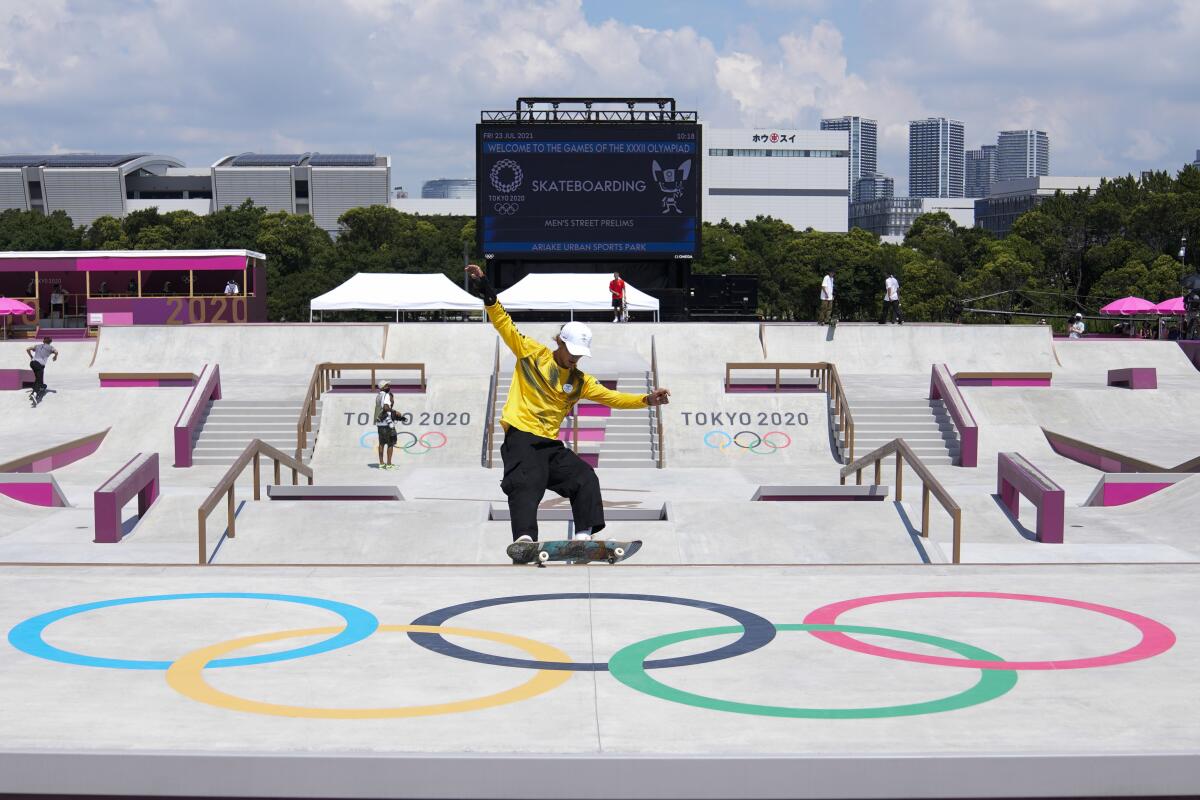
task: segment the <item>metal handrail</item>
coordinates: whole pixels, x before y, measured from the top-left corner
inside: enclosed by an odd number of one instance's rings
[[[874,486],[882,483],[882,462],[889,455],[896,454],[896,497],[898,501],[903,499],[903,467],[906,461],[922,481],[921,537],[929,537],[929,500],[931,493],[949,514],[953,524],[952,563],[960,564],[961,548],[961,508],[904,439],[897,438],[840,469],[840,483],[845,485],[847,476],[853,471],[856,475],[856,485],[862,485],[862,470],[869,466],[874,466]]]
[[[309,485],[313,485],[314,471],[299,460],[256,438],[252,440],[229,468],[198,508],[198,563],[205,566],[210,562],[207,547],[207,519],[224,494],[227,500],[227,538],[235,538],[235,516],[236,508],[235,483],[248,464],[253,464],[253,500],[261,499],[260,485],[261,481],[260,456],[265,455],[273,460],[274,485],[280,485],[281,464],[290,468],[292,473],[292,485],[298,485],[298,475],[304,474]]]
[[[300,459],[307,446],[307,435],[312,429],[312,421],[320,396],[331,388],[333,378],[340,377],[343,370],[365,370],[370,372],[371,388],[376,389],[376,373],[382,370],[409,370],[418,371],[420,375],[420,390],[425,393],[427,387],[425,365],[421,363],[375,362],[324,362],[315,364],[297,422],[297,432],[295,457]]]
[[[725,388],[727,392],[732,385],[732,371],[737,370],[773,370],[775,374],[775,388],[778,392],[782,387],[781,373],[785,370],[808,370],[811,377],[817,377],[819,390],[827,393],[833,406],[833,416],[830,421],[831,425],[840,425],[847,450],[846,462],[854,461],[855,451],[854,437],[855,439],[854,422],[844,388],[835,364],[831,362],[727,362],[725,374]]]
[[[665,452],[663,418],[662,406],[657,406],[652,409],[656,419],[658,449],[657,468],[661,469],[665,467]],[[651,359],[652,389],[656,391],[659,387],[659,380],[657,366],[656,341],[652,334],[651,341]]]
[[[495,405],[498,394],[499,368],[500,364],[499,337],[496,337],[493,370],[490,378],[485,427],[484,444],[485,449],[484,466],[490,469],[493,465],[493,454],[494,432],[496,424],[495,417]]]

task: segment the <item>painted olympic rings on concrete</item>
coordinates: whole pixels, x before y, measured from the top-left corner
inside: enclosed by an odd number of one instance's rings
[[[23,621],[9,630],[8,641],[17,649],[43,659],[82,666],[142,670],[166,670],[172,665],[171,661],[140,660],[98,657],[64,650],[47,643],[42,636],[46,628],[57,621],[82,613],[103,608],[153,602],[200,599],[244,599],[286,602],[325,609],[341,616],[347,625],[341,629],[329,629],[333,635],[321,642],[280,652],[213,661],[208,666],[216,668],[280,662],[333,650],[361,641],[371,635],[378,626],[378,619],[368,611],[346,604],[314,597],[250,592],[215,592],[160,595],[118,598],[72,606],[41,614]]]
[[[570,671],[539,670],[532,678],[513,688],[472,699],[425,705],[372,708],[318,708],[277,704],[247,699],[216,689],[203,678],[203,670],[221,656],[249,646],[286,639],[336,633],[338,629],[329,627],[286,631],[244,637],[198,649],[177,660],[166,672],[168,684],[186,697],[214,706],[231,710],[275,716],[324,719],[382,719],[419,717],[458,713],[496,707],[532,698],[556,688],[571,677]],[[478,630],[407,625],[380,625],[377,630],[383,632],[430,632],[475,638],[515,646],[536,659],[552,662],[568,662],[570,657],[553,646],[515,635]]]
[[[864,643],[836,631],[815,631],[811,634],[828,643],[858,652],[882,657],[928,664],[986,669],[1047,670],[1077,669],[1117,665],[1150,658],[1168,650],[1176,641],[1175,633],[1159,622],[1137,614],[1108,606],[1064,598],[1045,596],[996,592],[942,591],[891,594],[851,599],[819,608],[806,615],[804,623],[833,625],[841,614],[855,608],[900,600],[940,598],[982,598],[1015,600],[1064,606],[1091,611],[1127,622],[1135,627],[1141,635],[1140,641],[1130,648],[1103,656],[1060,660],[1036,661],[1008,661],[948,658],[907,652]]]
[[[1000,697],[1015,686],[1019,670],[1063,670],[1124,664],[1157,656],[1174,646],[1176,635],[1162,623],[1122,609],[1067,598],[995,592],[939,591],[870,596],[833,603],[810,612],[801,624],[774,624],[753,612],[707,601],[668,596],[614,593],[566,593],[511,596],[472,601],[427,613],[407,625],[381,625],[371,612],[347,604],[306,596],[243,592],[186,593],[119,598],[71,606],[31,617],[10,629],[7,640],[17,649],[42,659],[79,666],[165,671],[170,686],[191,699],[228,710],[277,716],[332,719],[369,719],[429,716],[491,708],[538,696],[566,682],[574,671],[610,671],[620,683],[660,699],[716,711],[787,718],[858,719],[909,716],[961,709]],[[471,699],[424,705],[370,708],[327,708],[284,705],[243,698],[215,688],[204,677],[204,669],[267,664],[316,655],[360,642],[377,631],[406,633],[413,642],[433,652],[477,663],[536,670],[536,674],[513,688]],[[650,676],[649,670],[708,663],[750,653],[774,641],[777,631],[803,631],[822,641],[865,654],[940,666],[981,669],[981,679],[968,689],[941,699],[899,705],[856,708],[813,708],[747,703],[700,695],[672,687]],[[923,633],[836,623],[838,617],[848,611],[891,601],[936,598],[974,598],[1016,600],[1076,608],[1115,618],[1134,626],[1142,636],[1136,645],[1108,655],[1052,661],[1009,661],[975,646]],[[68,651],[46,643],[43,633],[55,622],[90,611],[142,603],[210,599],[243,599],[287,602],[331,611],[346,620],[344,625],[255,634],[200,648],[172,662],[99,657]],[[604,599],[662,603],[715,611],[738,624],[659,635],[619,649],[607,662],[579,663],[554,646],[512,634],[443,626],[447,620],[473,610],[537,601],[564,599]],[[703,638],[741,634],[735,641],[709,651],[656,660],[647,658],[664,647]],[[850,634],[889,637],[942,648],[963,657],[949,658],[902,651],[863,643]],[[529,659],[510,658],[467,649],[447,641],[446,636],[469,637],[515,647],[530,655]],[[239,657],[228,655],[242,649],[290,639],[327,636],[314,644],[276,652]]]
[[[448,441],[446,434],[441,431],[433,430],[423,432],[419,436],[410,431],[397,431],[397,443],[394,447],[406,453],[413,455],[423,455],[432,450],[444,447]],[[378,433],[374,430],[367,430],[359,437],[359,445],[363,448],[372,449],[378,446]],[[408,437],[409,441],[405,441],[400,437]],[[441,437],[439,442],[436,437]],[[369,441],[372,437],[375,441]]]
[[[695,639],[739,632],[739,627],[731,626],[686,631],[658,636],[623,648],[610,659],[610,671],[617,680],[636,690],[661,699],[707,709],[760,716],[827,719],[866,719],[921,715],[961,709],[996,699],[1011,690],[1017,683],[1017,671],[1002,668],[982,669],[979,682],[963,691],[940,699],[900,705],[858,708],[809,708],[755,704],[718,699],[680,690],[658,681],[646,671],[644,663],[647,656],[665,646]],[[779,631],[793,631],[854,633],[897,638],[931,645],[955,652],[970,659],[1004,663],[998,656],[967,644],[929,635],[891,629],[859,626],[792,624],[775,625]]]
[[[753,431],[743,430],[731,435],[723,430],[712,430],[704,434],[703,443],[709,448],[723,450],[733,447],[739,450],[744,450],[761,455],[771,455],[782,449],[789,447],[793,443],[790,435],[783,431],[771,431],[761,435]],[[714,443],[714,434],[725,438],[724,443]],[[768,440],[773,436],[777,437],[775,441]]]
[[[687,606],[716,612],[732,619],[740,625],[742,634],[736,641],[712,650],[687,656],[648,662],[644,665],[647,670],[707,663],[749,653],[770,643],[775,636],[775,625],[754,613],[726,605],[693,599],[655,595],[612,593],[557,593],[502,597],[465,603],[430,612],[414,620],[413,625],[435,626],[466,612],[497,606],[546,600],[603,599],[663,603]],[[408,637],[418,644],[436,652],[462,659],[490,665],[540,669],[579,671],[604,671],[609,669],[607,662],[572,662],[567,664],[542,660],[534,661],[499,656],[467,649],[447,641],[437,633],[410,633]]]

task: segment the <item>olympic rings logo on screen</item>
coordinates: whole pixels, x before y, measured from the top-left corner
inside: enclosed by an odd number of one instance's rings
[[[497,191],[506,194],[510,194],[518,189],[523,181],[523,171],[519,163],[511,159],[501,159],[494,163],[489,173],[489,178],[492,185]]]
[[[709,448],[734,452],[745,451],[761,455],[773,455],[779,450],[789,447],[792,443],[790,435],[783,431],[771,431],[761,435],[753,431],[743,430],[732,435],[724,430],[713,430],[703,434],[703,443]]]
[[[419,435],[408,431],[397,431],[397,442],[394,447],[412,455],[423,455],[432,450],[440,449],[447,444],[448,438],[442,431],[425,431]],[[368,449],[374,449],[378,447],[378,433],[374,430],[368,430],[359,437],[359,446]]]
[[[499,215],[515,215],[519,209],[519,205],[515,203],[495,203],[494,208]]]
[[[711,601],[659,595],[612,593],[566,593],[511,596],[471,601],[427,613],[406,624],[382,624],[371,612],[353,605],[315,597],[249,592],[192,593],[115,598],[58,609],[27,618],[9,630],[8,642],[19,651],[46,660],[75,666],[164,672],[168,686],[190,699],[226,710],[296,718],[351,719],[405,718],[466,712],[505,705],[541,695],[565,683],[574,672],[607,672],[627,687],[662,700],[720,712],[784,718],[869,719],[923,715],[963,709],[997,699],[1015,688],[1021,671],[1061,671],[1120,665],[1152,658],[1172,648],[1177,638],[1170,628],[1150,618],[1118,608],[1061,597],[982,591],[929,591],[859,597],[822,606],[808,613],[801,623],[775,623],[751,611]],[[530,671],[534,674],[512,688],[472,698],[424,705],[340,708],[285,705],[244,697],[215,688],[206,678],[207,670],[268,664],[310,657],[356,645],[378,633],[406,633],[411,642],[436,654],[494,667]],[[711,663],[748,654],[770,645],[780,632],[804,632],[826,644],[879,658],[980,671],[979,679],[967,688],[937,699],[864,707],[814,707],[750,703],[683,691],[651,675],[660,670]],[[1134,645],[1105,654],[1032,661],[1012,661],[979,646],[920,632],[837,622],[844,613],[885,603],[946,598],[990,599],[1046,604],[1091,612],[1129,624],[1140,636]],[[213,599],[279,602],[321,609],[341,617],[341,625],[275,631],[236,638],[195,649],[170,661],[95,655],[64,649],[45,640],[46,630],[63,619],[118,606]],[[510,633],[447,626],[448,621],[468,612],[500,606],[563,600],[618,600],[674,605],[712,612],[734,623],[657,635],[621,648],[605,662],[576,662],[554,645]],[[679,643],[737,635],[735,639],[708,649],[665,658],[650,658],[658,651]],[[493,645],[477,651],[444,637],[487,641]],[[874,643],[879,637],[899,643],[912,642],[923,646],[913,651]],[[298,639],[310,642],[264,653],[261,646]],[[495,643],[523,652],[524,658],[498,655]],[[931,654],[931,647],[951,655]],[[254,654],[236,655],[253,647]]]

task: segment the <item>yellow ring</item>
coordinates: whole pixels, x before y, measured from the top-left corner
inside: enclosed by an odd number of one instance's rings
[[[420,717],[472,711],[499,706],[531,698],[556,688],[570,678],[572,672],[564,670],[540,670],[526,682],[505,691],[473,699],[430,705],[382,708],[316,708],[268,703],[240,697],[217,690],[204,680],[203,671],[208,663],[229,653],[249,646],[286,639],[334,634],[342,629],[337,627],[321,627],[248,636],[197,649],[175,661],[166,672],[167,684],[186,697],[214,706],[231,710],[286,717],[328,719],[368,719]],[[512,645],[523,650],[536,660],[570,663],[570,657],[551,645],[509,634],[469,629],[416,625],[379,625],[378,632],[421,632],[458,635]]]

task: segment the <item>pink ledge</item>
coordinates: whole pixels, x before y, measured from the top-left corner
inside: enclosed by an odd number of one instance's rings
[[[1103,488],[1101,505],[1106,507],[1123,505],[1134,502],[1175,484],[1169,483],[1154,483],[1150,482],[1142,483],[1114,483],[1105,483]]]

